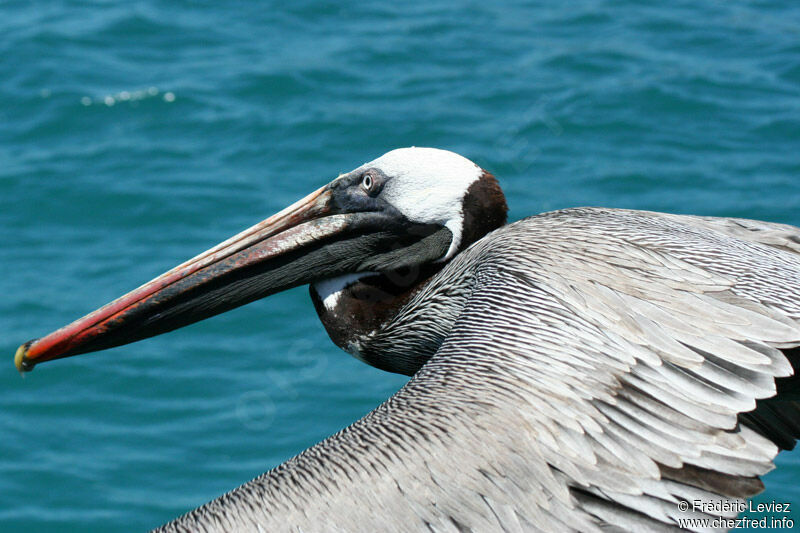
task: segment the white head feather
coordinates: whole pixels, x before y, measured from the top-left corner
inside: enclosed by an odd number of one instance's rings
[[[482,169],[469,160],[453,152],[439,149],[410,147],[393,150],[359,168],[377,168],[389,178],[381,195],[411,221],[422,223],[442,224],[450,230],[453,235],[453,239],[447,253],[439,261],[449,260],[455,253],[461,242],[463,226],[463,200],[470,186],[481,177]]]
[[[453,237],[447,252],[439,261],[446,261],[455,254],[461,242],[463,230],[463,200],[470,186],[481,177],[482,169],[469,160],[453,152],[439,149],[410,147],[392,150],[375,160],[365,164],[350,173],[355,173],[368,168],[377,168],[389,178],[380,195],[412,222],[440,224],[449,229]],[[346,275],[314,283],[313,286],[324,305],[329,311],[334,309],[345,288],[361,278],[374,274],[368,272]]]

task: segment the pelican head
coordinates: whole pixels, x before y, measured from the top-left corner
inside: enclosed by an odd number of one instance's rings
[[[318,312],[334,342],[370,363],[392,371],[411,373],[416,368],[373,360],[358,354],[357,340],[382,324],[439,269],[470,244],[506,222],[506,202],[494,177],[467,159],[452,152],[431,148],[399,148],[340,176],[303,199],[271,217],[178,266],[103,307],[46,336],[21,345],[14,360],[19,371],[29,371],[40,362],[105,349],[168,332],[272,294],[308,283]]]

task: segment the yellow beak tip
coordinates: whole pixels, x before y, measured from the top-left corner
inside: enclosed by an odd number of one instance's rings
[[[30,343],[25,343],[18,348],[15,354],[14,362],[17,369],[21,374],[23,374],[32,370],[34,366],[33,362],[27,359],[27,354]]]

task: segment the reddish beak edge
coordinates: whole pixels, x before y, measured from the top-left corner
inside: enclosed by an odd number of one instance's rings
[[[91,343],[109,331],[119,327],[126,319],[147,306],[154,306],[162,301],[165,293],[185,292],[200,283],[205,283],[237,269],[244,268],[275,257],[314,241],[343,231],[347,221],[343,215],[330,215],[331,192],[328,186],[324,186],[291,206],[157,277],[149,282],[76,321],[41,338],[32,340],[20,346],[15,355],[15,365],[20,372],[30,371],[38,363],[109,347],[117,344],[94,348]],[[123,344],[132,340],[116,343]]]

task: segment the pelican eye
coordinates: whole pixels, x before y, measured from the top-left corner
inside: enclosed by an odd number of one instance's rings
[[[368,173],[365,173],[362,178],[362,186],[367,192],[371,192],[375,184],[375,181],[372,175]]]

